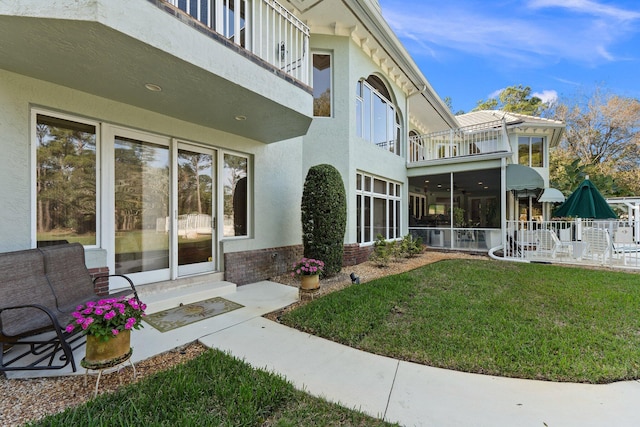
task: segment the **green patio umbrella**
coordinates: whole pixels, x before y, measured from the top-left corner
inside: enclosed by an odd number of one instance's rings
[[[598,219],[610,219],[617,218],[616,213],[611,208],[596,187],[587,177],[567,199],[564,203],[557,208],[554,213],[554,217],[572,217]]]

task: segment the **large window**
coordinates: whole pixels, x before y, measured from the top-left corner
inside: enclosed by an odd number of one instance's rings
[[[97,204],[96,181],[96,125],[88,123],[40,114],[36,114],[35,134],[36,154],[36,237],[39,246],[49,244],[55,241],[79,242],[85,245],[96,245],[96,230],[97,226],[96,211]]]
[[[243,236],[248,236],[248,177],[247,173],[248,169],[248,158],[244,156],[229,154],[224,154],[224,190],[224,237]]]
[[[518,139],[518,152],[519,164],[531,167],[544,167],[544,153],[543,149],[544,145],[544,137],[538,137],[520,136]]]
[[[400,120],[396,108],[390,100],[390,95],[385,85],[378,77],[371,76],[365,80],[358,81],[356,92],[356,119],[357,135],[362,138],[384,149],[394,153],[400,156]]]
[[[357,173],[357,243],[369,243],[374,242],[377,236],[381,235],[386,239],[395,239],[400,237],[401,199],[400,184],[361,173]]]
[[[319,117],[331,117],[332,111],[332,100],[331,87],[332,83],[331,68],[331,55],[325,54],[313,53],[313,89],[314,101],[313,105],[314,109],[314,116]]]

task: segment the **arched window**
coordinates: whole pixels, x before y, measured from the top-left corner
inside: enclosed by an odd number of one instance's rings
[[[359,80],[357,84],[356,99],[356,109],[357,135],[362,138],[373,143],[379,147],[400,155],[400,118],[396,107],[390,99],[391,97],[387,88],[381,79],[371,74],[367,79]]]

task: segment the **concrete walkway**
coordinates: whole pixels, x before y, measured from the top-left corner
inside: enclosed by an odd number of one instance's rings
[[[640,422],[640,382],[634,381],[603,385],[571,384],[512,379],[456,372],[396,360],[364,352],[301,332],[263,318],[264,314],[287,306],[298,299],[297,288],[266,281],[237,288],[230,283],[208,284],[206,292],[202,289],[189,293],[182,289],[140,297],[148,304],[150,313],[169,307],[217,296],[242,304],[243,308],[164,333],[159,332],[149,325],[133,334],[133,363],[197,340],[210,347],[222,350],[257,367],[280,374],[304,391],[404,426],[639,426]],[[28,378],[36,376],[72,375],[71,368],[58,371],[21,371],[7,372],[8,378]],[[84,355],[84,346],[74,353],[78,362]],[[80,367],[76,374],[85,374]]]
[[[230,353],[256,367],[279,373],[307,392],[404,426],[640,426],[640,385],[637,381],[603,385],[573,384],[511,379],[444,370],[374,355],[291,329],[263,318],[256,318],[200,339],[204,344]]]

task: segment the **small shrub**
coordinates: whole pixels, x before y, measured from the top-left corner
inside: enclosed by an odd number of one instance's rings
[[[391,261],[395,262],[399,262],[404,258],[411,258],[423,252],[423,247],[421,238],[415,238],[409,234],[403,237],[402,241],[388,241],[380,234],[378,234],[374,243],[374,250],[369,259],[373,263],[380,267],[387,267]]]
[[[369,260],[375,264],[380,267],[388,267],[392,254],[393,249],[391,246],[391,242],[386,241],[382,235],[378,234],[374,243],[374,250],[370,256]]]
[[[402,249],[401,250],[404,256],[408,258],[412,258],[422,253],[424,249],[422,244],[422,240],[420,237],[414,238],[411,234],[407,234],[403,239],[400,244]]]

